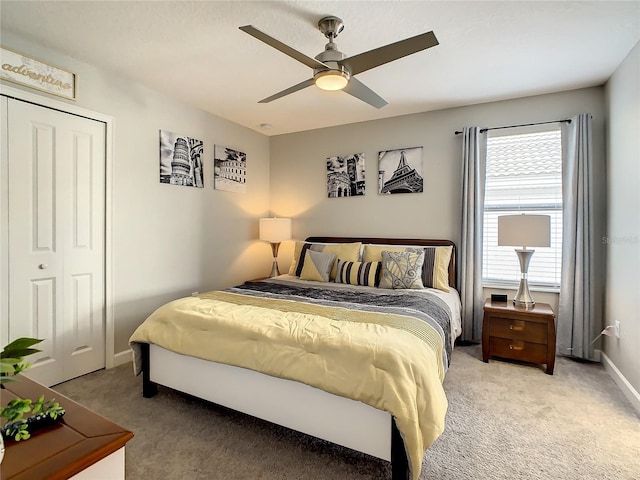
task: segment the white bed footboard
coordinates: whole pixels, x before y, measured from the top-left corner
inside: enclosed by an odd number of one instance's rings
[[[391,462],[392,440],[392,419],[390,414],[360,402],[334,395],[302,383],[270,376],[247,369],[204,360],[179,354],[152,344],[149,348],[149,375],[147,381],[165,386],[298,431],[386,460]]]
[[[159,384],[239,411],[391,462],[392,480],[408,480],[410,476],[409,464],[403,440],[392,416],[388,413],[357,401],[334,395],[308,385],[259,373],[251,370],[204,360],[176,353],[153,344],[141,343],[143,387],[143,397],[155,396]]]

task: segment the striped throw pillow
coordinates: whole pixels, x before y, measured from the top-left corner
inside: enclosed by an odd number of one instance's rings
[[[338,260],[337,274],[335,280],[336,283],[367,286],[377,286],[379,281],[379,276],[381,268],[381,262],[357,262]]]
[[[440,246],[436,247],[424,247],[425,256],[422,273],[422,279],[424,287],[428,287],[438,289],[447,292],[449,291],[449,265],[453,247],[451,246]]]

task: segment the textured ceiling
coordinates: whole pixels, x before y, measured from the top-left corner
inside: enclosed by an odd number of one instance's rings
[[[333,1],[290,1],[270,2],[224,1],[134,1],[52,1],[0,1],[1,28],[85,62],[113,72],[212,113],[268,135],[279,134],[445,108],[599,85],[605,82],[640,38],[640,1],[549,1]],[[335,42],[347,57],[433,29],[441,45],[362,73],[356,77],[390,103],[380,111],[342,92],[324,92],[313,86],[264,105],[257,101],[311,77],[311,69],[239,30],[238,26],[250,24],[311,57],[323,51],[326,40],[317,27],[317,20],[330,14],[343,18],[346,27]],[[259,126],[265,123],[273,125],[268,131]]]

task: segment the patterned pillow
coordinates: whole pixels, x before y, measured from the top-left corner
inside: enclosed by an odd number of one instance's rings
[[[291,275],[300,276],[304,263],[306,250],[310,249],[316,251],[328,253],[336,253],[337,258],[348,261],[359,261],[361,245],[363,245],[359,242],[349,243],[307,243],[298,241],[295,245],[293,258],[289,273]],[[334,280],[337,272],[337,262],[335,262],[330,275],[330,280]]]
[[[374,287],[378,285],[378,281],[381,268],[381,262],[353,262],[338,260],[337,273],[335,279],[335,283],[341,283],[355,285],[370,286]]]
[[[422,277],[422,268],[424,261],[424,251],[417,253],[408,251],[402,252],[396,252],[382,251],[382,273],[380,283],[380,288],[401,289],[401,288],[412,289],[419,289],[423,288]]]
[[[441,246],[437,247],[424,247],[425,257],[422,272],[422,279],[424,287],[428,287],[438,289],[447,292],[449,291],[449,265],[453,247],[451,246]]]
[[[304,264],[301,271],[300,279],[305,280],[311,280],[323,282],[328,282],[330,273],[336,259],[336,253],[329,253],[317,252],[310,250],[306,250],[305,255]]]

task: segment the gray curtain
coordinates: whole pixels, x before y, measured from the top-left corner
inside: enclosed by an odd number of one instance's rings
[[[461,296],[462,334],[461,339],[465,341],[481,341],[483,307],[482,272],[482,256],[484,201],[486,161],[486,135],[480,133],[480,127],[464,127],[463,132],[462,215],[462,232],[458,266],[458,284]]]
[[[595,360],[595,346],[592,342],[598,335],[602,327],[600,282],[595,268],[599,263],[600,250],[595,237],[595,216],[598,212],[595,195],[596,181],[604,181],[595,174],[592,150],[592,136],[591,115],[581,114],[573,117],[568,125],[564,125],[563,146],[563,231],[561,284],[557,320],[557,350],[559,354],[591,360]]]

